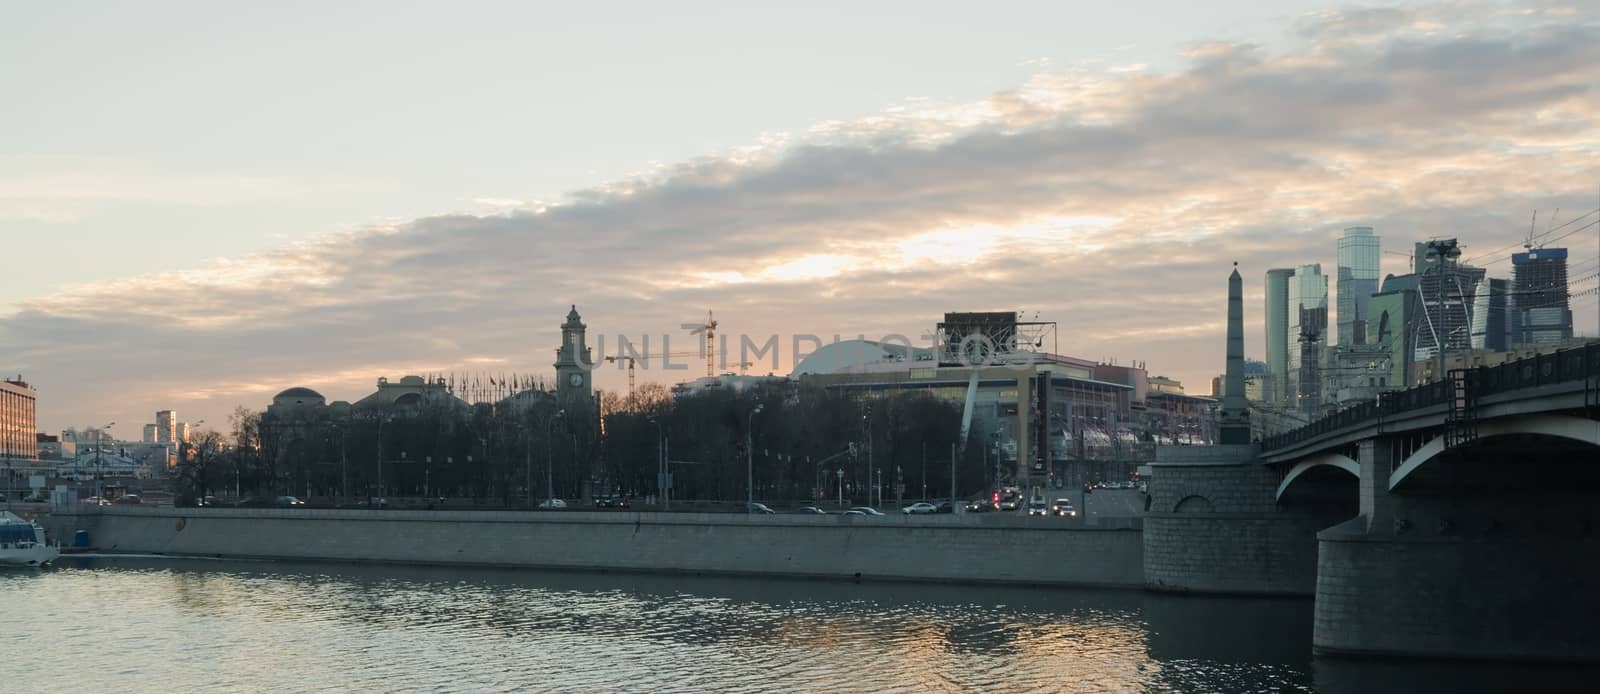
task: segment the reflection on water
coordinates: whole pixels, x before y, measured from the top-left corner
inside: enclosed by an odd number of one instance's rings
[[[1193,598],[1124,591],[1081,591],[461,569],[149,559],[73,559],[52,571],[0,572],[0,610],[7,653],[37,653],[42,667],[9,674],[6,691],[175,691],[210,689],[254,691],[823,691],[1310,691],[1314,682],[1321,691],[1463,691],[1484,679],[1439,677],[1430,667],[1354,661],[1311,661],[1309,601]]]

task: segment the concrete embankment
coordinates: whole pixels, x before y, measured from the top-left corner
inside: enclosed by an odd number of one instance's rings
[[[1140,533],[1135,519],[1102,519],[1079,525],[1056,519],[994,514],[939,516],[755,516],[682,513],[303,510],[112,507],[83,513],[57,513],[41,519],[52,536],[69,542],[76,530],[87,530],[93,547],[101,551],[182,555],[685,573],[769,575],[896,580],[1079,586],[1141,587],[1144,582]]]

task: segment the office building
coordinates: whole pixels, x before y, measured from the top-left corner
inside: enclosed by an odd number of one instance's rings
[[[177,422],[174,410],[163,410],[156,413],[157,443],[165,443],[170,444],[177,443],[178,439]]]
[[[1460,264],[1456,258],[1448,255],[1442,259],[1436,256],[1424,258],[1427,270],[1416,276],[1423,303],[1415,344],[1414,361],[1436,358],[1441,341],[1449,351],[1471,349],[1471,299],[1474,288],[1485,279],[1486,270]],[[1427,256],[1427,244],[1421,244],[1418,251]],[[1454,245],[1454,238],[1445,242]]]
[[[157,442],[157,426],[154,424],[145,424],[143,427],[141,442],[149,444]]]
[[[1380,239],[1370,227],[1351,227],[1345,229],[1337,248],[1337,280],[1336,287],[1337,331],[1337,345],[1359,345],[1364,343],[1369,299],[1378,289],[1380,253]]]
[[[37,459],[37,437],[35,413],[36,391],[19,376],[14,379],[0,380],[0,457]]]
[[[1287,305],[1289,322],[1287,334],[1288,358],[1287,363],[1288,383],[1285,392],[1290,401],[1281,404],[1296,410],[1316,406],[1320,391],[1320,383],[1316,362],[1326,341],[1328,310],[1328,277],[1321,272],[1320,263],[1298,266],[1290,280]]]
[[[1289,285],[1296,272],[1291,268],[1275,268],[1267,271],[1266,276],[1265,320],[1267,376],[1264,380],[1266,401],[1275,404],[1282,404],[1287,398],[1289,351]]]
[[[1513,341],[1519,346],[1535,347],[1556,344],[1571,339],[1573,335],[1573,317],[1570,308],[1567,269],[1567,248],[1539,248],[1512,255],[1513,271],[1512,291],[1515,296],[1514,307],[1517,318],[1516,335]]]
[[[1499,352],[1507,350],[1516,316],[1511,309],[1508,294],[1510,284],[1507,280],[1485,277],[1476,287],[1473,293],[1470,339],[1471,349],[1477,351],[1485,350]]]

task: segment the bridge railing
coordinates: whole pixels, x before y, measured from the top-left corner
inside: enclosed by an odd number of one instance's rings
[[[1467,373],[1469,391],[1474,398],[1545,385],[1600,377],[1600,343],[1591,343],[1582,347],[1538,355],[1494,366],[1474,368]],[[1370,420],[1448,403],[1451,396],[1449,381],[1441,380],[1408,389],[1383,393],[1376,402],[1367,402],[1341,410],[1302,427],[1263,439],[1260,446],[1263,451],[1282,449],[1332,432],[1359,425]]]

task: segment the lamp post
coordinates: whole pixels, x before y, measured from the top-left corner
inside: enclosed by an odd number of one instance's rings
[[[746,511],[749,515],[753,510],[753,417],[763,411],[763,405],[757,404],[748,415],[747,420],[747,499]]]
[[[554,508],[553,481],[553,471],[554,463],[551,442],[553,435],[553,428],[556,421],[561,421],[565,419],[565,409],[557,411],[554,415],[547,419],[546,425],[547,463],[546,469],[547,503],[547,507]]]
[[[660,509],[665,511],[670,509],[669,492],[669,465],[667,460],[664,441],[665,437],[664,430],[658,418],[653,416],[648,418],[649,422],[655,425],[657,432],[657,449],[658,465],[657,476]]]
[[[103,462],[102,458],[103,440],[104,432],[114,426],[116,422],[111,422],[96,430],[96,471],[97,490],[96,495],[100,502],[104,503],[103,491],[104,487],[103,478]]]
[[[1445,267],[1447,260],[1454,260],[1460,256],[1457,240],[1453,239],[1435,239],[1428,242],[1425,257],[1435,260],[1440,324],[1436,339],[1438,352],[1437,358],[1436,381],[1442,381],[1445,377],[1447,344],[1449,339],[1447,306],[1445,298]]]
[[[843,481],[845,474],[845,472],[842,467],[836,470],[838,486],[838,504],[840,508],[843,508]]]

